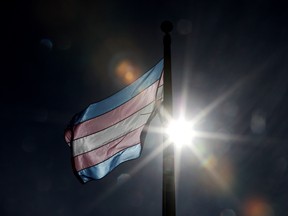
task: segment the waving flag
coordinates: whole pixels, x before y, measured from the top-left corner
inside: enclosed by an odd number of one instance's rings
[[[81,179],[85,183],[91,180],[102,178],[120,164],[126,161],[139,157],[141,152],[142,146],[140,138],[142,131],[157,107],[157,102],[162,99],[163,91],[163,59],[158,64],[151,69],[134,82],[113,95],[99,102],[91,104],[83,111],[75,115],[65,133],[65,140],[70,146],[73,159],[73,163],[76,173]]]

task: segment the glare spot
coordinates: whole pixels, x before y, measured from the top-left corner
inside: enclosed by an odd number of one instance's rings
[[[253,133],[258,134],[260,134],[264,132],[266,128],[266,120],[264,114],[260,112],[257,112],[253,113],[251,120],[250,127]]]
[[[139,67],[138,67],[129,60],[127,59],[121,61],[116,65],[115,72],[117,76],[121,81],[121,82],[125,84],[129,84],[133,82],[138,78],[140,74],[140,70]]]
[[[273,209],[269,203],[262,198],[260,197],[256,197],[254,198],[249,198],[244,204],[244,216],[275,216]]]
[[[129,82],[133,82],[134,78],[134,75],[132,71],[127,71],[124,76],[124,79],[128,81]]]
[[[179,119],[177,120],[171,120],[166,130],[166,134],[168,135],[171,142],[175,144],[176,147],[180,147],[184,145],[188,145],[192,143],[193,137],[193,128],[192,123],[187,121],[183,119]]]
[[[40,40],[40,43],[42,46],[43,47],[50,51],[51,49],[52,51],[53,45],[53,44],[51,40],[47,38],[44,38]]]
[[[225,209],[221,212],[220,216],[237,216],[235,212],[231,209]]]
[[[177,24],[177,29],[179,33],[183,35],[187,35],[187,34],[191,33],[192,28],[192,24],[190,20],[185,19],[181,19]]]
[[[213,178],[216,187],[217,184],[217,188],[213,189],[216,191],[215,189],[220,189],[226,191],[232,188],[234,184],[234,171],[233,166],[230,160],[226,158],[217,158],[212,154],[205,159],[204,158],[202,164],[204,168],[208,171]]]
[[[124,173],[120,175],[119,175],[117,179],[117,185],[120,185],[126,182],[130,179],[130,175],[125,173]]]
[[[211,155],[204,160],[203,161],[203,166],[208,169],[215,169],[217,165],[218,162],[217,161],[216,157],[212,155]]]

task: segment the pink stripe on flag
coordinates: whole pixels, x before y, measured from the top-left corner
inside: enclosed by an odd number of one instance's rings
[[[79,138],[84,137],[102,130],[111,126],[117,123],[143,108],[155,100],[156,95],[156,91],[158,87],[159,82],[155,82],[155,83],[130,100],[124,104],[109,112],[95,118],[74,126],[74,140]],[[65,134],[65,138],[68,143],[71,141],[71,131],[67,130]]]
[[[106,160],[114,155],[119,152],[127,148],[140,143],[140,136],[144,126],[141,127],[129,133],[124,136],[117,139],[101,147],[89,152],[74,157],[74,162],[76,170],[79,171],[89,167],[93,166],[102,162]]]

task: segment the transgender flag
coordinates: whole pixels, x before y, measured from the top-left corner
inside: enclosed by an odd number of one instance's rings
[[[163,59],[159,63],[131,84],[113,95],[99,102],[91,104],[83,111],[75,115],[65,133],[65,140],[70,146],[73,159],[73,164],[76,173],[82,180],[85,183],[89,181],[102,178],[120,164],[126,161],[136,158],[140,156],[142,146],[140,139],[141,133],[157,108],[157,103],[162,100],[163,92]]]

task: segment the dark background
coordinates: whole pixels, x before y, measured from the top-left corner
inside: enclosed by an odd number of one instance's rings
[[[64,130],[71,117],[90,103],[105,98],[125,86],[114,73],[118,63],[128,59],[142,74],[162,58],[162,33],[160,29],[161,22],[167,19],[173,22],[172,43],[172,68],[175,117],[184,111],[188,119],[197,119],[196,130],[207,134],[194,140],[190,147],[186,146],[176,156],[177,214],[183,216],[282,216],[288,213],[288,125],[288,77],[287,73],[288,23],[288,6],[285,0],[263,1],[259,0],[235,1],[119,1],[40,0],[36,1],[9,1],[1,6],[1,133],[0,158],[1,178],[0,215],[62,215],[97,215],[101,216],[122,215],[161,215],[161,181],[162,153],[152,156],[161,143],[161,136],[151,132],[145,142],[142,156],[138,159],[125,163],[101,180],[82,185],[73,174],[70,162],[70,151],[64,140]],[[157,118],[153,124],[158,125]]]

